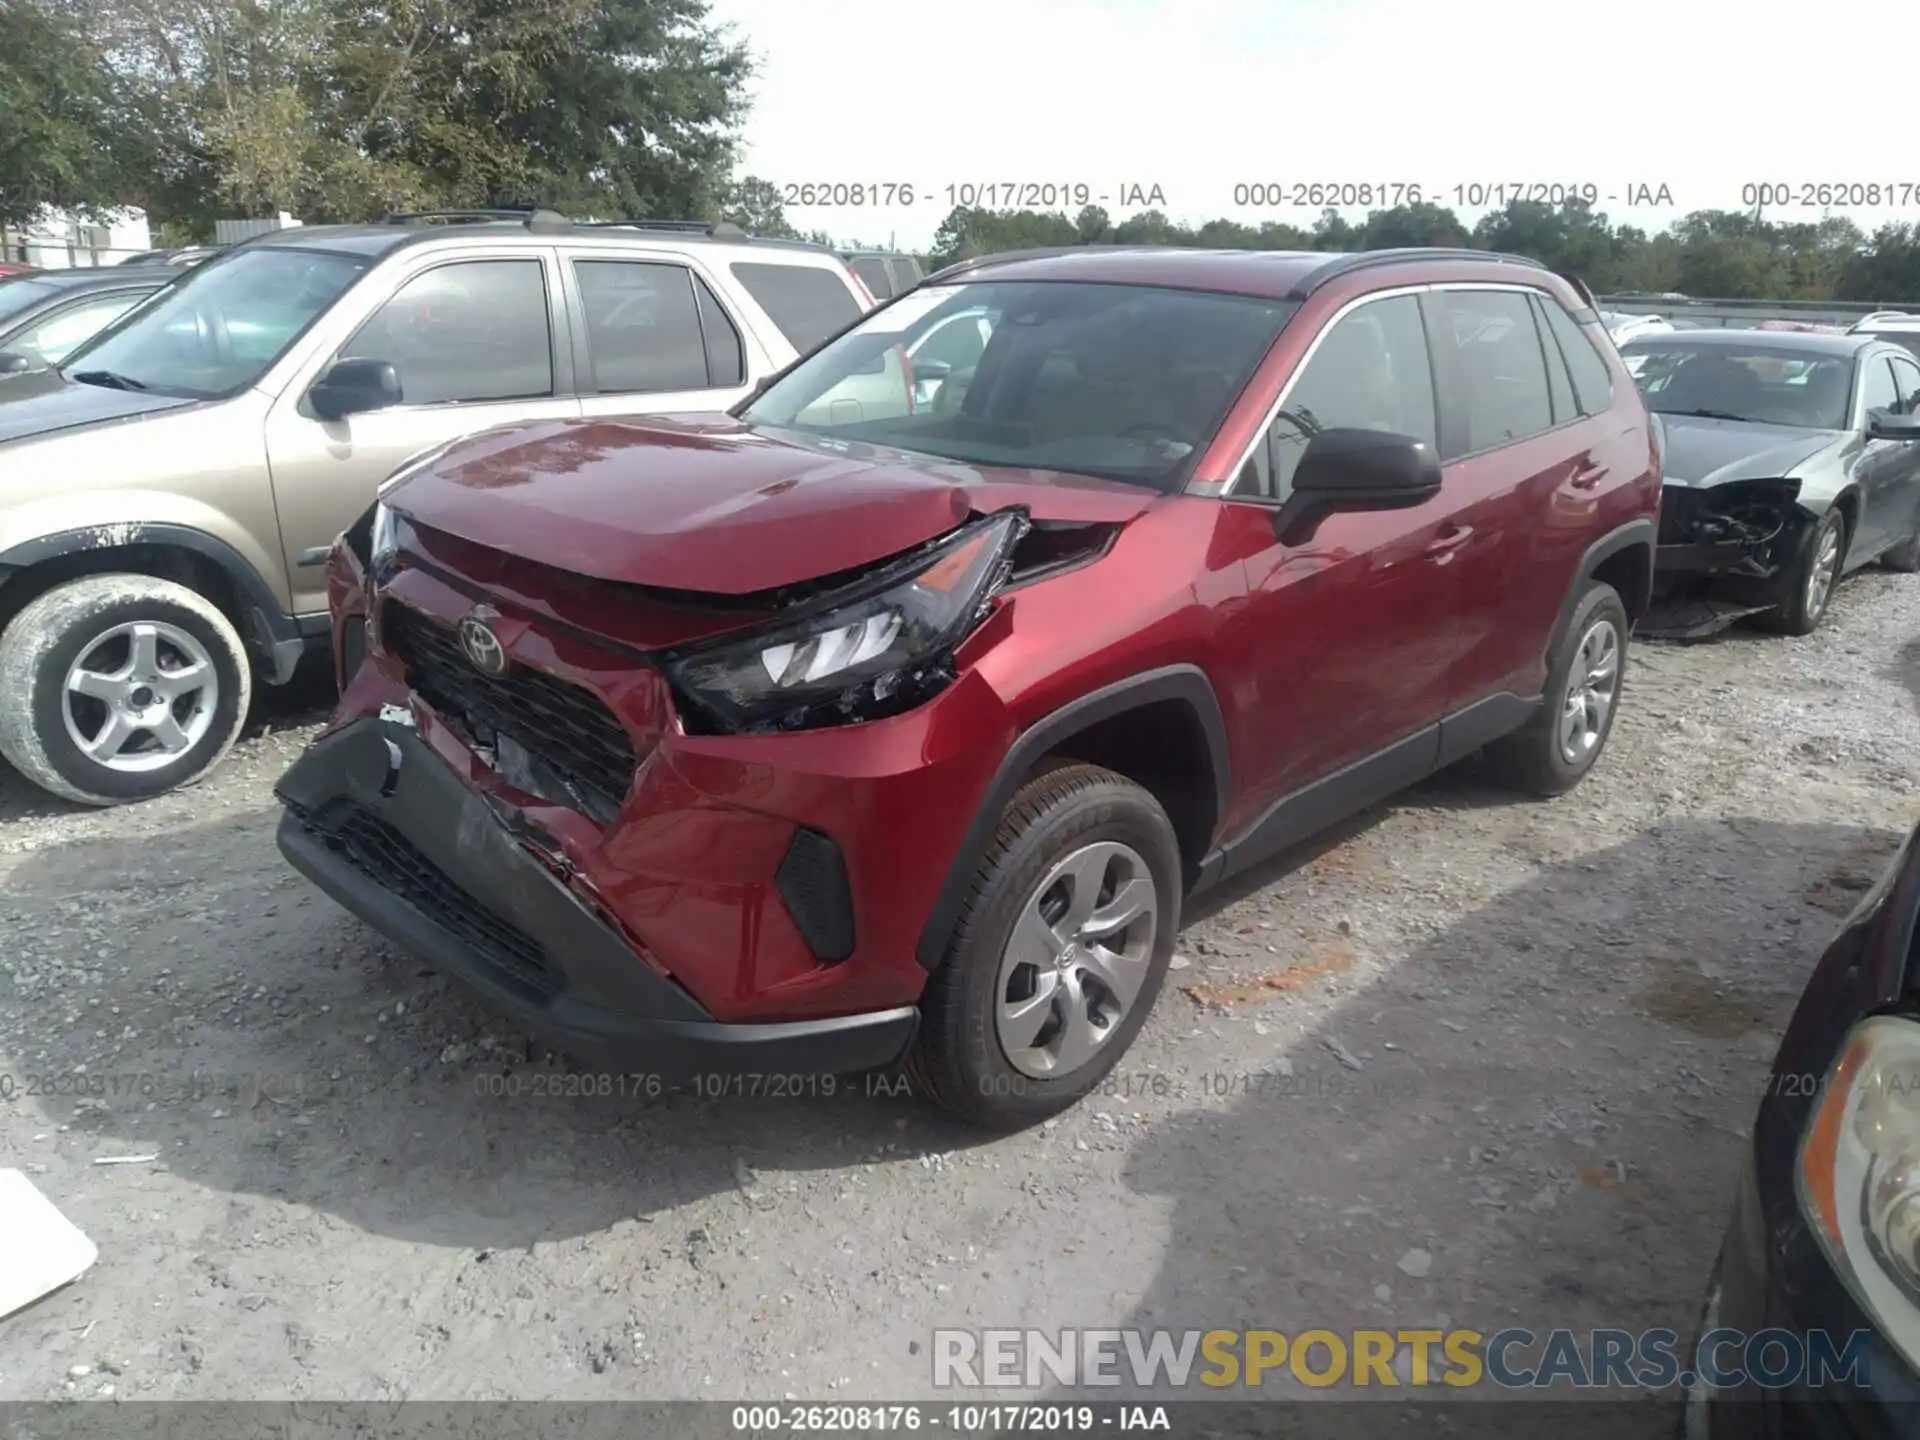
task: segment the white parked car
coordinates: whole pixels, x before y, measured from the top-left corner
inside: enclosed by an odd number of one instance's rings
[[[1652,315],[1640,315],[1601,311],[1600,318],[1617,347],[1631,340],[1650,334],[1674,331],[1675,326],[1663,317]]]
[[[1879,311],[1864,317],[1851,326],[1848,333],[1869,335],[1900,345],[1920,357],[1920,314],[1897,311]]]

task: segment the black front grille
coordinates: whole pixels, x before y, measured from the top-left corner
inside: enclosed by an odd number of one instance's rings
[[[331,808],[321,817],[299,814],[306,827],[347,858],[361,873],[405,901],[481,955],[509,979],[544,999],[561,989],[559,976],[540,943],[488,910],[433,863],[398,830],[364,809],[353,806],[342,809]]]
[[[631,735],[603,701],[585,688],[518,665],[499,678],[480,673],[467,659],[453,631],[405,607],[389,603],[383,617],[383,640],[405,664],[408,685],[445,718],[465,728],[470,738],[489,747],[503,734],[582,793],[587,811],[603,823],[612,818],[627,795],[638,761]]]

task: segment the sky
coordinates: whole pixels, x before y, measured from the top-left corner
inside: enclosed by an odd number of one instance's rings
[[[845,240],[923,248],[956,200],[1015,209],[1035,194],[1007,195],[1003,186],[1055,186],[1055,207],[1073,213],[1084,196],[1123,219],[1158,185],[1165,212],[1187,223],[1219,217],[1311,225],[1321,207],[1295,187],[1374,185],[1379,209],[1414,186],[1470,222],[1524,185],[1532,198],[1591,185],[1610,220],[1656,230],[1694,209],[1750,209],[1761,185],[1784,195],[1762,212],[1776,222],[1845,213],[1869,231],[1891,220],[1920,221],[1920,134],[1895,61],[1914,35],[1911,7],[1888,0],[1827,0],[1808,10],[1726,5],[1723,0],[1620,0],[1576,9],[1533,0],[977,0],[945,5],[892,0],[713,0],[712,16],[747,42],[758,60],[742,170],[785,185],[815,184],[843,202],[862,184],[881,201],[786,207],[789,222]],[[1863,80],[1831,91],[1809,88],[1824,72]]]

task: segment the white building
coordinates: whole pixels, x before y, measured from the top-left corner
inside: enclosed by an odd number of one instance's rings
[[[43,268],[51,269],[113,264],[152,247],[148,218],[143,210],[128,209],[90,220],[52,209],[24,229],[0,233],[0,259],[16,259]]]

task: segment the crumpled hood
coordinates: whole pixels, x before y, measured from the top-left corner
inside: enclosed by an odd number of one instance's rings
[[[1754,422],[1665,414],[1657,416],[1665,432],[1664,483],[1689,488],[1708,488],[1735,481],[1794,477],[1797,467],[1845,440],[1847,432],[1815,430]]]
[[[196,403],[179,397],[120,390],[68,381],[52,369],[0,377],[0,444],[108,422],[134,420]]]
[[[396,511],[425,526],[545,565],[604,580],[724,595],[748,594],[830,575],[899,553],[954,529],[973,514],[1024,505],[1037,520],[1122,523],[1140,514],[1158,495],[1145,487],[1058,473],[935,462],[863,444],[794,442],[754,431],[728,416],[599,419],[538,423],[492,430],[462,442],[383,496]]]

